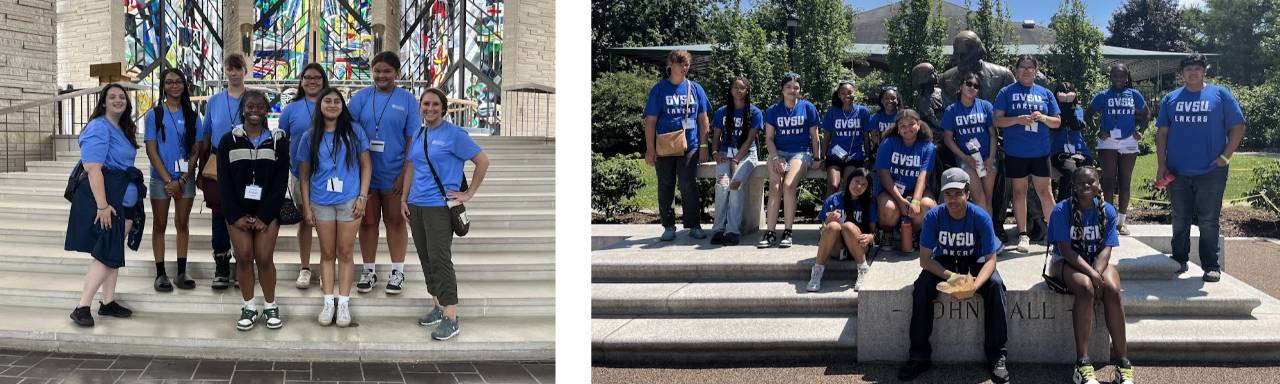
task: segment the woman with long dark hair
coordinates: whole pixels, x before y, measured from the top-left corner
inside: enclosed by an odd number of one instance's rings
[[[1006,155],[1003,165],[1005,177],[1012,183],[1012,197],[1019,238],[1016,248],[1017,252],[1027,252],[1030,239],[1027,234],[1028,222],[1027,211],[1028,177],[1040,201],[1042,212],[1046,218],[1052,212],[1053,194],[1051,189],[1049,157],[1051,153],[1050,129],[1059,129],[1062,122],[1055,96],[1049,89],[1034,83],[1038,70],[1038,61],[1032,55],[1021,55],[1016,62],[1015,77],[1018,81],[1007,86],[1000,91],[993,103],[995,124],[999,128],[1004,140],[1003,145]]]
[[[821,157],[815,157],[815,151],[820,145],[818,132],[820,121],[816,106],[800,97],[800,74],[786,73],[780,83],[780,100],[765,112],[765,140],[769,153],[769,196],[766,213],[768,230],[763,233],[756,247],[765,248],[776,246],[786,249],[792,245],[792,229],[797,203],[799,185],[804,178],[804,174],[815,161],[822,162]],[[780,241],[774,233],[780,204],[783,212],[785,226]]]
[[[829,196],[839,190],[842,174],[865,165],[866,155],[865,149],[866,133],[870,128],[870,111],[864,106],[856,103],[857,94],[854,80],[840,80],[832,96],[831,105],[823,116],[822,128],[826,133],[822,140],[826,154],[824,164],[827,170],[827,187],[825,195]]]
[[[875,206],[870,191],[871,182],[870,175],[866,169],[859,167],[854,167],[844,173],[842,184],[845,189],[835,193],[828,197],[817,218],[824,223],[820,232],[819,246],[814,265],[811,270],[811,277],[806,290],[813,293],[819,290],[826,264],[831,255],[847,251],[857,263],[858,276],[854,286],[855,291],[860,290],[869,271],[868,252],[874,242],[874,233],[872,227]]]
[[[880,228],[891,228],[898,226],[902,232],[900,250],[911,253],[914,240],[922,227],[924,214],[937,205],[927,187],[927,174],[932,171],[935,147],[932,143],[932,131],[922,122],[918,113],[911,109],[905,109],[898,113],[893,129],[888,131],[878,151],[875,168],[881,189],[878,193],[877,206]]]
[[[69,217],[65,249],[91,253],[93,259],[89,264],[79,303],[69,317],[79,326],[94,326],[94,321],[89,307],[94,296],[101,289],[103,301],[100,301],[99,315],[127,318],[133,313],[114,300],[119,268],[124,266],[125,236],[133,232],[133,219],[142,217],[144,213],[139,202],[145,189],[141,173],[134,165],[138,146],[132,107],[125,89],[120,84],[108,84],[102,91],[88,123],[78,139],[85,178],[78,180]],[[131,248],[137,249],[136,242],[130,241]]]
[[[175,284],[180,289],[195,289],[195,282],[187,274],[187,256],[189,241],[189,220],[196,188],[195,171],[198,159],[203,156],[203,141],[196,142],[199,135],[199,118],[192,106],[190,95],[190,85],[185,75],[178,68],[169,68],[161,74],[162,84],[161,103],[147,112],[144,118],[145,129],[144,142],[151,169],[150,174],[149,196],[153,212],[152,249],[157,272],[153,287],[156,291],[165,292],[172,291]],[[171,284],[165,268],[165,239],[169,208],[171,198],[175,205],[175,216],[174,223],[177,230],[177,274]]]
[[[285,106],[280,116],[278,126],[289,134],[291,141],[290,153],[296,154],[291,162],[290,191],[295,201],[304,202],[299,181],[299,158],[296,156],[303,142],[300,138],[311,129],[320,92],[329,87],[326,71],[319,63],[310,63],[304,67],[300,75],[299,84],[293,100]],[[313,275],[310,266],[311,247],[313,226],[304,220],[298,224],[297,240],[299,245],[300,270],[294,286],[304,290],[310,286]],[[343,112],[347,114],[344,101]]]
[[[277,329],[283,326],[279,307],[275,304],[276,269],[272,258],[280,224],[277,219],[285,197],[289,173],[289,139],[282,129],[269,129],[267,122],[268,100],[262,92],[250,89],[242,96],[238,110],[244,123],[235,127],[221,138],[218,156],[219,179],[218,184],[231,242],[235,249],[236,269],[244,306],[235,327],[243,332],[252,329],[259,318],[255,294],[255,274],[264,294],[265,304],[262,314],[269,329]]]
[[[436,88],[430,88],[420,97],[420,110],[424,119],[423,127],[411,141],[408,156],[410,161],[402,188],[405,196],[401,202],[402,218],[410,222],[414,243],[426,278],[428,291],[433,300],[432,310],[419,319],[419,324],[425,326],[439,325],[430,335],[434,340],[447,340],[459,334],[459,323],[457,315],[458,287],[451,252],[453,236],[450,206],[471,200],[480,188],[490,164],[488,157],[461,127],[444,120],[448,100],[444,92]],[[475,165],[469,185],[463,188],[465,162],[469,160]]]
[[[982,83],[976,74],[970,73],[962,77],[960,90],[956,102],[945,108],[941,124],[944,137],[943,143],[955,156],[960,166],[973,181],[970,193],[974,202],[990,215],[992,211],[992,198],[996,181],[995,158],[998,143],[996,130],[993,126],[993,107],[990,102],[977,98]]]
[[[323,304],[318,320],[324,326],[336,322],[339,327],[349,326],[351,322],[349,304],[352,276],[354,242],[365,207],[371,176],[371,166],[368,150],[368,140],[362,128],[354,122],[339,91],[334,88],[327,88],[319,93],[320,113],[315,114],[311,130],[299,138],[302,143],[293,158],[300,163],[301,209],[306,221],[318,230],[321,249],[321,280],[323,292]],[[338,297],[333,296],[337,281]]]
[[[725,105],[717,109],[711,120],[713,153],[716,164],[715,205],[715,214],[711,244],[738,245],[740,241],[740,230],[743,209],[748,191],[743,187],[748,181],[758,159],[756,141],[759,130],[763,127],[763,116],[761,110],[751,104],[749,80],[742,75],[732,79]]]
[[[1085,112],[1085,121],[1098,131],[1099,140],[1096,146],[1100,161],[1102,178],[1102,184],[1105,200],[1116,205],[1119,210],[1117,222],[1118,232],[1122,235],[1129,235],[1126,223],[1126,215],[1130,197],[1130,184],[1136,160],[1140,152],[1138,142],[1142,140],[1150,117],[1144,96],[1136,89],[1132,87],[1132,79],[1129,69],[1122,63],[1117,63],[1110,68],[1109,75],[1112,87],[1098,93],[1092,100]],[[1101,125],[1094,123],[1094,115],[1102,114]]]

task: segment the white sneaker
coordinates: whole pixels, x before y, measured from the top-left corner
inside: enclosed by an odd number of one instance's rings
[[[869,272],[869,265],[866,266],[860,265],[857,268],[858,273],[857,278],[855,282],[854,289],[856,291],[860,291],[866,279]]]
[[[377,283],[377,275],[373,269],[365,269],[362,273],[360,278],[358,281],[356,286],[359,293],[368,293],[373,289],[373,285]]]
[[[295,284],[297,288],[302,289],[306,289],[310,287],[312,277],[312,273],[310,269],[301,269]]]
[[[335,312],[335,305],[333,301],[325,301],[322,310],[319,315],[318,318],[319,323],[323,326],[327,326],[333,323]]]
[[[342,303],[340,302],[337,306],[337,318],[336,322],[338,327],[348,327],[351,323],[351,316],[349,312],[349,303]]]
[[[815,292],[819,291],[822,277],[826,266],[820,265],[814,265],[811,270],[811,278],[806,288],[807,292]]]
[[[1025,253],[1029,251],[1028,247],[1030,242],[1030,238],[1027,235],[1023,234],[1019,236],[1018,243],[1016,247],[1016,251]]]

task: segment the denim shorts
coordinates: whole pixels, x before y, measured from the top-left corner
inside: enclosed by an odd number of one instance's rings
[[[777,154],[780,159],[788,162],[795,160],[801,160],[803,164],[802,165],[803,167],[807,167],[811,165],[813,156],[811,152],[791,152],[779,151]]]
[[[310,208],[314,216],[316,221],[337,221],[348,222],[356,220],[352,212],[355,199],[333,205],[323,205],[314,203],[310,204]]]
[[[159,177],[151,177],[148,189],[148,197],[151,199],[168,199],[169,197],[165,191],[165,182]],[[188,181],[183,189],[180,198],[189,199],[195,198],[196,184],[194,180]]]

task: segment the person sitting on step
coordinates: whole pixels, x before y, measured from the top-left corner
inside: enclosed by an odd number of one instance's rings
[[[859,167],[851,167],[844,172],[844,191],[837,192],[828,197],[817,218],[823,222],[815,264],[811,271],[811,278],[807,286],[807,292],[818,292],[828,259],[831,255],[847,251],[857,263],[858,276],[854,286],[855,291],[860,290],[869,271],[868,254],[874,243],[874,236],[871,226],[875,214],[869,190],[870,181],[868,171]]]

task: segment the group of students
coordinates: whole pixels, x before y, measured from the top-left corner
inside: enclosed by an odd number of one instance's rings
[[[284,107],[277,129],[268,128],[269,99],[262,91],[246,89],[247,60],[236,52],[225,59],[226,89],[210,97],[202,116],[194,111],[187,76],[176,68],[162,72],[161,103],[144,114],[144,144],[151,171],[149,185],[135,166],[137,128],[128,94],[118,83],[106,86],[79,141],[85,175],[72,202],[66,248],[93,254],[80,301],[70,317],[77,325],[94,326],[89,302],[101,290],[100,316],[129,317],[132,312],[114,300],[118,268],[124,266],[125,235],[139,232],[145,216],[141,201],[144,194],[153,204],[152,250],[156,266],[155,290],[192,289],[197,285],[187,272],[190,213],[198,184],[212,213],[214,273],[211,288],[225,289],[232,285],[232,264],[244,304],[235,327],[246,332],[261,321],[271,330],[284,325],[276,299],[276,270],[273,257],[287,193],[303,218],[298,230],[301,267],[296,286],[307,289],[312,279],[310,256],[312,230],[319,236],[322,297],[318,323],[346,327],[352,324],[350,294],[353,277],[353,247],[358,233],[364,264],[356,289],[362,293],[371,291],[378,280],[375,268],[380,219],[385,225],[392,262],[385,290],[390,295],[402,292],[409,223],[433,304],[418,323],[425,326],[439,325],[430,333],[435,340],[448,340],[459,333],[457,283],[452,263],[449,201],[460,203],[471,200],[482,185],[490,160],[464,129],[446,120],[447,94],[433,87],[418,97],[396,85],[402,63],[394,52],[382,52],[372,59],[373,85],[355,92],[348,104],[340,90],[329,86],[326,70],[315,62],[302,69],[295,99]],[[165,268],[165,238],[170,202],[174,203],[178,272],[171,280]],[[465,161],[476,165],[469,184],[464,176]],[[265,295],[261,313],[258,309],[255,280]],[[130,239],[129,247],[138,249],[138,240]]]
[[[1016,59],[1015,82],[1000,90],[994,101],[977,98],[983,83],[976,73],[963,76],[955,102],[944,109],[939,127],[930,127],[916,110],[901,108],[896,87],[880,87],[876,113],[858,103],[854,81],[839,81],[826,113],[820,117],[816,105],[800,97],[800,76],[790,72],[781,78],[779,101],[763,112],[751,104],[749,79],[733,77],[724,105],[707,117],[711,104],[699,84],[686,78],[692,57],[679,49],[667,57],[667,76],[652,87],[645,111],[646,162],[657,166],[659,210],[664,228],[660,241],[675,240],[674,185],[679,180],[684,208],[684,225],[693,239],[703,239],[695,180],[696,167],[710,157],[716,162],[715,209],[712,244],[739,245],[747,182],[757,162],[756,141],[762,134],[768,153],[768,195],[766,227],[756,247],[791,247],[798,186],[809,169],[826,168],[827,196],[817,219],[822,222],[817,258],[806,290],[818,291],[828,258],[846,253],[857,262],[856,291],[869,273],[868,252],[876,242],[876,233],[900,233],[902,252],[912,252],[918,239],[922,272],[916,282],[911,327],[911,357],[898,376],[909,381],[929,368],[932,303],[938,293],[936,283],[970,275],[984,299],[988,358],[994,379],[1006,382],[1004,287],[995,266],[1004,238],[1001,224],[992,222],[993,198],[997,176],[1009,180],[1018,232],[1017,252],[1028,252],[1027,194],[1033,187],[1041,206],[1052,256],[1050,275],[1075,296],[1073,319],[1078,360],[1072,376],[1077,383],[1096,383],[1087,350],[1095,300],[1103,301],[1118,369],[1117,383],[1133,383],[1133,368],[1126,355],[1119,275],[1109,264],[1111,248],[1119,245],[1118,236],[1128,234],[1125,222],[1132,172],[1149,115],[1143,95],[1133,88],[1128,69],[1121,63],[1110,67],[1111,87],[1095,95],[1085,108],[1079,108],[1074,86],[1061,82],[1052,91],[1037,83],[1039,61],[1028,54]],[[1204,83],[1205,57],[1194,53],[1183,60],[1181,74],[1187,85],[1162,99],[1157,126],[1158,178],[1178,178],[1169,188],[1175,212],[1174,256],[1185,273],[1189,245],[1186,233],[1192,217],[1215,234],[1226,169],[1245,123],[1237,101],[1225,88]],[[681,156],[656,156],[656,135],[684,130],[689,149]],[[944,171],[938,186],[944,202],[939,206],[930,185],[930,173],[951,165],[937,164],[936,150],[950,152],[957,166]],[[1205,282],[1218,281],[1217,248],[1200,243]],[[1103,169],[1096,169],[1082,130],[1088,125],[1100,133],[1097,148]],[[1051,166],[1060,173],[1057,204],[1051,186]],[[1222,180],[1209,187],[1188,184],[1209,177]],[[780,237],[775,233],[780,204],[785,225]],[[1177,158],[1166,158],[1169,146],[1181,151]],[[944,137],[935,141],[932,128],[940,129]]]

